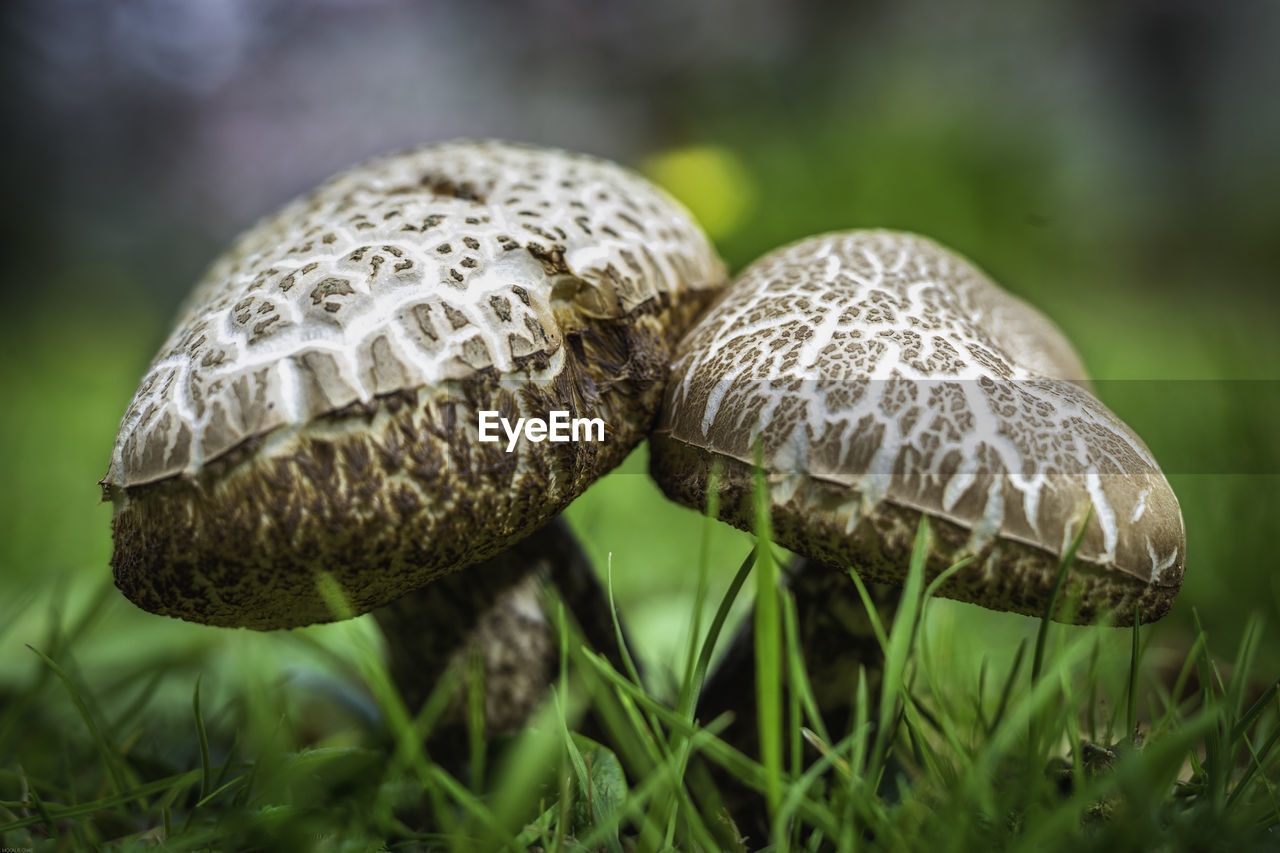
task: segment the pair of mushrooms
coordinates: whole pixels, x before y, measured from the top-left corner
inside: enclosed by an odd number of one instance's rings
[[[1170,608],[1183,574],[1184,534],[1176,499],[1143,442],[1091,394],[1078,358],[1055,327],[961,259],[924,238],[875,230],[808,239],[766,255],[726,287],[724,267],[690,214],[666,194],[615,164],[577,155],[497,142],[449,142],[394,154],[343,172],[244,233],[197,286],[124,416],[102,488],[113,504],[114,576],[123,593],[146,610],[215,625],[275,630],[334,619],[317,578],[326,573],[357,614],[374,610],[389,638],[394,677],[416,705],[441,673],[478,646],[485,663],[489,733],[518,729],[552,677],[556,648],[538,596],[548,578],[599,649],[616,652],[596,578],[556,514],[650,436],[653,474],[669,497],[701,511],[716,467],[722,519],[751,531],[756,462],[765,469],[775,541],[812,560],[805,572],[837,578],[850,565],[872,581],[901,582],[919,519],[931,519],[930,573],[968,554],[976,558],[939,590],[952,598],[1024,613],[1042,612],[1062,551],[1089,518],[1068,584],[1079,596],[1079,622],[1109,611],[1118,624],[1157,619]],[[607,423],[602,442],[480,442],[478,413],[544,419],[555,410]]]

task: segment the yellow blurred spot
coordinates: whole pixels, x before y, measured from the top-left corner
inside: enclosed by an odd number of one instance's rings
[[[687,207],[712,239],[719,239],[731,234],[743,223],[754,207],[756,193],[751,177],[739,158],[728,148],[712,145],[697,145],[670,149],[651,156],[641,163],[643,171]]]

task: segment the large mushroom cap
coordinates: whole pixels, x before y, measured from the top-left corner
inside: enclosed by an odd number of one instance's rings
[[[346,171],[253,227],[216,261],[193,293],[123,418],[103,488],[115,504],[113,564],[117,585],[147,610],[214,624],[271,629],[332,619],[314,583],[317,571],[331,572],[358,613],[378,606],[453,568],[487,559],[552,517],[639,442],[652,422],[674,342],[725,274],[712,248],[682,206],[640,177],[606,160],[506,143],[461,141],[430,145],[378,159]],[[606,441],[569,443],[480,443],[477,422],[480,410],[547,419],[552,410],[606,421]]]
[[[703,508],[712,467],[721,466],[721,519],[750,530],[756,444],[769,483],[774,536],[788,548],[826,563],[853,567],[874,581],[901,582],[921,515],[934,521],[930,571],[939,571],[965,555],[977,559],[941,587],[942,595],[1028,615],[1043,613],[1062,554],[1089,519],[1066,590],[1080,602],[1071,617],[1083,623],[1110,609],[1120,624],[1157,618],[1169,610],[1184,575],[1185,535],[1177,500],[1144,442],[1089,392],[1078,357],[1056,328],[1031,308],[1001,290],[964,259],[919,236],[880,231],[842,233],[807,239],[769,254],[746,269],[682,340],[652,443],[652,473],[670,498]]]

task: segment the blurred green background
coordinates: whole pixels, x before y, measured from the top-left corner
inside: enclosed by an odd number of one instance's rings
[[[182,296],[223,244],[257,217],[358,159],[399,146],[453,136],[500,136],[595,153],[641,168],[701,216],[733,270],[777,245],[815,232],[858,226],[905,228],[929,235],[967,255],[1006,287],[1046,311],[1078,346],[1105,400],[1148,442],[1180,497],[1189,535],[1186,586],[1157,643],[1185,649],[1196,609],[1217,652],[1230,655],[1250,613],[1268,621],[1263,662],[1280,663],[1280,441],[1280,98],[1280,4],[1177,2],[978,2],[955,8],[924,3],[748,2],[463,2],[88,2],[10,2],[4,11],[5,191],[0,392],[0,696],[32,678],[38,661],[22,644],[48,647],[61,626],[91,614],[78,648],[78,668],[101,679],[183,665],[213,673],[211,689],[236,690],[310,665],[289,635],[210,629],[141,613],[109,587],[110,515],[97,490],[118,421]],[[618,600],[659,680],[682,646],[702,533],[711,533],[716,595],[749,547],[748,538],[667,503],[645,476],[644,449],[568,510],[602,572],[611,565]],[[945,618],[978,631],[1025,632],[1024,621],[948,602]],[[190,680],[168,686],[181,715],[189,702]]]

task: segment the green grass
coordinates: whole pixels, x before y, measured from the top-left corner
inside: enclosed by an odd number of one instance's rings
[[[270,641],[316,651],[311,669],[323,675],[323,690],[264,683],[251,666],[232,670],[243,679],[209,697],[201,678],[212,662],[197,655],[160,670],[164,685],[189,690],[186,716],[145,672],[87,673],[79,663],[86,631],[101,602],[60,623],[33,651],[33,674],[5,697],[0,785],[0,841],[9,848],[309,849],[590,850],[732,849],[739,839],[718,808],[717,778],[756,792],[776,849],[1262,849],[1280,833],[1280,674],[1256,666],[1261,630],[1253,624],[1230,662],[1217,658],[1201,631],[1168,686],[1145,659],[1153,629],[1066,628],[1042,619],[1029,672],[1023,652],[983,647],[988,638],[954,628],[968,608],[932,598],[941,578],[925,576],[928,525],[921,525],[898,616],[879,630],[885,655],[880,694],[868,696],[865,675],[847,688],[859,699],[849,731],[826,731],[797,650],[795,602],[776,586],[776,563],[766,530],[718,603],[705,635],[692,638],[674,693],[646,685],[630,662],[621,673],[584,645],[561,607],[551,603],[562,642],[560,677],[525,731],[505,744],[471,744],[472,777],[456,779],[433,762],[423,745],[443,706],[442,687],[415,718],[391,684],[367,619],[269,636]],[[749,573],[758,577],[755,617],[761,755],[747,755],[717,737],[727,720],[695,720],[697,692]],[[605,720],[605,746],[575,733],[589,705]],[[342,710],[369,700],[378,710],[362,719]],[[704,547],[698,589],[705,595],[710,549]],[[698,625],[702,602],[695,598],[687,619]]]

